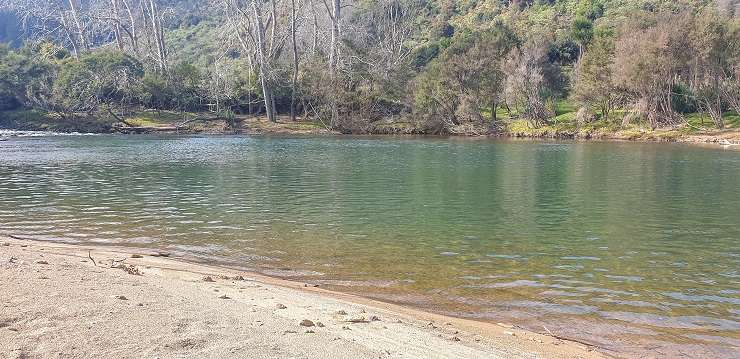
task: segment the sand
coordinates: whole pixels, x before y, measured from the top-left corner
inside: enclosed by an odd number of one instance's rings
[[[584,345],[526,331],[508,325],[479,322],[447,317],[273,278],[219,267],[189,263],[180,259],[159,256],[153,251],[111,247],[92,247],[6,238],[0,237],[0,358],[89,358],[93,357],[152,358],[206,357],[213,358],[594,358],[605,356]],[[89,250],[96,264],[87,258]]]

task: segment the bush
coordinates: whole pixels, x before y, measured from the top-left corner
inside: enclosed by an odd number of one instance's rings
[[[86,54],[78,60],[68,59],[63,62],[53,86],[53,102],[59,111],[68,113],[81,112],[91,113],[97,110],[110,110],[117,107],[128,106],[136,102],[141,90],[141,79],[144,74],[143,66],[140,62],[132,57],[118,51],[99,51]]]

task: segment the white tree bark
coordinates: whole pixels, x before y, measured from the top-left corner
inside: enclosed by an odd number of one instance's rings
[[[90,49],[89,44],[85,35],[84,28],[83,28],[79,18],[78,10],[76,2],[78,0],[68,0],[70,7],[73,20],[77,29],[78,36],[81,44],[86,51]]]
[[[257,50],[261,83],[267,118],[271,122],[276,122],[275,109],[275,105],[269,79],[269,71],[267,62],[265,33],[266,31],[262,18],[261,10],[256,1],[252,1],[252,5],[254,16],[255,28],[257,44]]]

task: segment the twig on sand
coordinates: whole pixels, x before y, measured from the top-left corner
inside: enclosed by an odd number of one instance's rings
[[[600,349],[604,349],[604,348],[598,345],[576,339],[561,336],[553,334],[547,327],[543,325],[543,327],[550,337],[552,337],[556,339],[567,341],[578,343],[586,346]]]
[[[132,265],[121,264],[115,267],[121,269],[125,272],[132,275],[137,275],[142,276],[143,274],[136,266]]]
[[[97,268],[97,264],[96,262],[91,255],[91,251],[89,249],[88,253],[88,257],[93,263]]]
[[[120,266],[126,259],[127,258],[122,258],[124,259],[109,259],[111,262],[109,268],[112,268]]]
[[[547,333],[551,336],[555,337],[555,336],[544,324],[543,327]]]

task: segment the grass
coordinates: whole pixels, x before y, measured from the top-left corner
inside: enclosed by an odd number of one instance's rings
[[[686,115],[686,120],[692,126],[686,126],[688,133],[695,133],[702,132],[701,128],[710,131],[717,131],[711,119],[706,115],[697,113]],[[735,130],[740,129],[740,115],[734,112],[726,112],[723,116],[725,126],[723,130]]]
[[[147,127],[155,127],[165,125],[175,125],[183,122],[185,116],[192,117],[196,115],[192,113],[183,113],[174,111],[156,110],[144,110],[142,111],[135,112],[125,117],[126,122],[134,126]]]
[[[627,113],[623,110],[613,110],[608,120],[599,118],[598,113],[596,120],[579,126],[576,120],[577,106],[564,101],[556,102],[555,115],[545,124],[535,127],[525,120],[517,118],[516,110],[512,109],[512,116],[502,107],[497,107],[497,117],[505,126],[505,133],[517,136],[534,137],[619,138],[617,139],[674,141],[687,136],[727,136],[740,138],[740,115],[734,112],[724,113],[725,128],[721,130],[715,129],[712,121],[705,115],[696,113],[684,115],[688,124],[673,128],[652,130],[647,123],[633,123],[622,127],[621,120]],[[0,112],[0,127],[27,130],[42,130],[64,132],[110,132],[114,121],[110,119],[84,116],[65,118],[55,114],[39,110],[29,109]],[[240,115],[236,117],[238,130],[255,133],[294,133],[298,134],[327,133],[324,124],[316,120],[307,120],[292,121],[286,116],[279,116],[277,123],[272,123],[263,118]],[[155,129],[182,123],[185,118],[193,118],[202,114],[171,111],[143,110],[126,115],[126,121],[133,126]],[[406,134],[423,133],[423,129],[414,121],[378,121],[368,131],[379,134]],[[230,131],[224,121],[198,121],[187,124],[191,131],[200,132],[213,132]],[[490,119],[490,109],[485,109],[483,116]],[[488,128],[480,127],[478,133],[485,133]]]
[[[18,109],[20,110],[0,111],[0,128],[6,128],[22,130],[37,131],[74,132],[109,132],[111,127],[111,122],[106,119],[91,118],[86,116],[71,118],[65,118],[54,113],[36,109]]]
[[[320,121],[309,119],[305,119],[298,118],[297,121],[293,121],[287,116],[277,116],[277,122],[269,122],[266,117],[256,117],[244,115],[240,115],[235,118],[240,122],[241,130],[251,133],[264,133],[287,134],[310,134],[323,133],[327,132],[326,128]]]
[[[688,125],[684,125],[677,128],[652,130],[647,123],[635,123],[624,126],[620,122],[627,112],[623,110],[616,110],[611,113],[608,120],[601,117],[597,111],[597,120],[578,126],[576,119],[577,107],[565,101],[558,101],[556,105],[555,116],[548,120],[548,123],[537,127],[532,126],[527,120],[509,118],[508,113],[502,109],[497,110],[498,118],[506,124],[507,132],[513,135],[529,137],[568,137],[591,138],[616,138],[636,140],[641,139],[646,139],[666,141],[674,141],[684,136],[696,135],[700,134],[711,135],[728,132],[734,132],[740,130],[740,115],[734,112],[728,112],[724,114],[725,128],[720,130],[714,128],[714,124],[708,116],[697,113],[688,114],[684,115]]]
[[[27,110],[23,109],[21,110],[13,110],[0,112],[0,126],[11,127],[18,127],[15,125],[25,125],[41,127],[45,125],[48,126],[48,123],[53,121],[52,116],[44,111],[31,109]]]
[[[558,116],[572,113],[574,115],[578,110],[577,106],[574,104],[563,100],[559,100],[556,102],[556,106],[555,111],[556,117]]]

